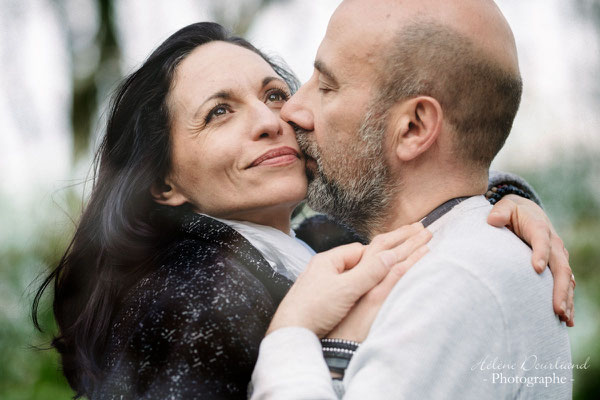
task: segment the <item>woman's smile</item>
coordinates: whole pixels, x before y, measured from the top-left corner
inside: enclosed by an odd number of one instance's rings
[[[274,167],[281,166],[286,166],[300,160],[300,156],[298,152],[294,149],[290,147],[285,146],[270,150],[265,153],[252,162],[249,168],[260,166],[270,166]]]

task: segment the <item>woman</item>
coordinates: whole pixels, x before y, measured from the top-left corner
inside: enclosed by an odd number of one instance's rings
[[[54,282],[54,313],[61,332],[52,343],[61,354],[64,373],[77,395],[93,398],[181,398],[244,397],[261,340],[277,305],[314,252],[290,236],[290,214],[306,195],[304,165],[292,128],[278,117],[280,107],[299,84],[291,73],[271,61],[244,39],[232,37],[216,23],[198,23],[179,30],[151,54],[141,67],[124,81],[113,98],[106,134],[96,157],[97,173],[93,191],[70,245],[59,264],[38,291],[32,311],[36,322],[37,304],[46,286]],[[410,242],[412,252],[424,243],[425,239]],[[377,262],[377,253],[366,261]]]

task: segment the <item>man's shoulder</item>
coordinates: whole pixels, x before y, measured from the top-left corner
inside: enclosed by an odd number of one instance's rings
[[[468,284],[482,286],[503,308],[510,309],[517,307],[523,302],[530,300],[539,305],[539,300],[543,299],[551,311],[553,280],[549,269],[538,275],[532,265],[532,250],[508,228],[497,228],[486,223],[491,206],[482,198],[472,198],[457,206],[442,225],[435,230],[430,253],[412,268],[415,275],[423,275],[423,279],[429,279],[433,276],[439,274],[446,276],[448,285],[455,285],[457,290],[466,289],[465,297],[477,294],[464,286]],[[449,267],[453,272],[449,273]]]
[[[497,385],[491,386],[481,383],[485,379],[490,380],[489,371],[474,372],[470,368],[487,355],[518,365],[533,354],[545,363],[554,362],[558,359],[570,361],[570,352],[566,328],[554,314],[552,306],[552,279],[549,269],[538,275],[531,265],[531,251],[508,230],[488,227],[486,221],[489,208],[482,207],[471,211],[470,215],[456,218],[441,241],[433,245],[430,251],[401,278],[386,300],[372,326],[365,348],[380,358],[385,357],[391,345],[408,352],[412,351],[415,357],[429,357],[432,367],[445,362],[463,369],[457,373],[457,379],[486,391],[502,388]],[[535,371],[518,371],[527,377],[535,375]],[[391,354],[386,362],[390,365],[398,360]],[[562,373],[565,380],[570,378],[569,371]]]
[[[498,320],[501,325],[522,316],[525,323],[527,318],[554,322],[555,317],[552,308],[552,293],[553,281],[549,269],[538,275],[531,264],[531,250],[507,228],[496,228],[486,224],[490,206],[484,199],[474,198],[466,201],[446,216],[446,220],[434,230],[434,236],[430,244],[430,251],[404,275],[390,294],[386,306],[390,307],[390,311],[400,303],[419,303],[419,307],[425,307],[428,302],[432,308],[451,310],[465,307],[472,313]]]
[[[496,228],[486,224],[490,207],[480,202],[480,206],[460,209],[436,231],[431,251],[409,270],[392,291],[385,305],[391,318],[404,303],[422,309],[422,318],[428,318],[425,314],[434,316],[427,321],[432,322],[435,317],[439,326],[451,327],[447,332],[458,332],[456,326],[468,326],[472,329],[478,329],[490,338],[503,338],[512,357],[520,358],[529,351],[534,351],[541,357],[550,358],[558,354],[565,358],[569,357],[567,331],[553,312],[552,301],[553,278],[548,268],[541,274],[536,273],[531,264],[531,250],[509,230]],[[557,343],[554,349],[542,343]],[[541,331],[540,335],[532,335],[531,331]]]
[[[431,244],[431,253],[436,255],[438,264],[441,260],[455,264],[482,278],[488,277],[496,280],[510,274],[522,278],[527,276],[532,278],[537,275],[531,265],[531,249],[511,231],[506,228],[493,227],[486,222],[491,206],[484,199],[474,198],[458,206],[447,221],[434,232],[434,237]]]

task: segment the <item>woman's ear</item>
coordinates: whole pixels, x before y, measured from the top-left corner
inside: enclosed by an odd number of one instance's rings
[[[406,162],[414,159],[427,151],[438,138],[442,128],[443,118],[443,113],[440,103],[434,98],[427,96],[421,96],[407,100],[396,106],[395,112],[396,116],[393,120],[394,126],[392,124],[395,153],[399,160]]]
[[[151,194],[155,202],[164,205],[175,206],[179,206],[185,204],[187,200],[184,195],[180,193],[170,181],[171,180],[167,178],[166,180],[159,179],[153,183],[150,189]]]

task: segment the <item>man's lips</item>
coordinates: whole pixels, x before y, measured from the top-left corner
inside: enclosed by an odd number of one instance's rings
[[[251,168],[260,165],[285,165],[290,163],[300,158],[298,151],[290,147],[285,146],[270,150],[265,153],[252,162],[248,168]]]

